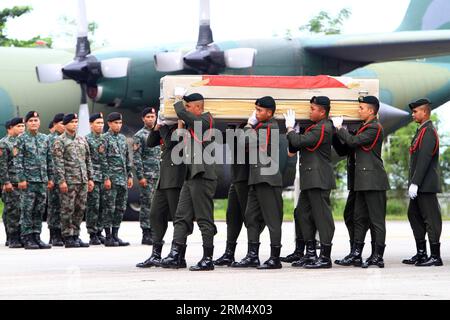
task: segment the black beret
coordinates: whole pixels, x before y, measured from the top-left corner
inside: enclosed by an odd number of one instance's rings
[[[73,120],[76,119],[78,119],[78,117],[76,113],[69,113],[71,114],[66,114],[63,119],[63,125],[67,125],[69,123]]]
[[[9,120],[10,126],[11,127],[13,127],[19,124],[23,124],[24,122],[23,118],[21,117],[16,117]]]
[[[310,99],[310,103],[311,103],[322,106],[326,107],[330,107],[330,103],[331,103],[329,98],[325,96],[314,96]]]
[[[48,126],[48,129],[52,129],[54,127],[54,123],[55,122],[51,121]]]
[[[53,119],[53,123],[55,124],[59,122],[63,121],[64,117],[64,113],[59,113],[55,115]]]
[[[90,124],[91,123],[98,119],[103,119],[103,114],[101,113],[94,113],[96,114],[92,114],[89,119]]]
[[[369,104],[375,107],[376,111],[377,112],[378,112],[380,105],[379,99],[377,97],[373,96],[360,96],[358,99],[358,100],[360,103],[364,103]]]
[[[25,122],[27,122],[31,119],[30,118],[34,117],[38,117],[39,119],[39,114],[35,111],[30,111],[26,114],[25,118]]]
[[[326,96],[314,96],[310,99],[310,103],[318,105],[324,108],[327,113],[329,113],[330,109],[330,103],[331,105],[330,99]]]
[[[263,108],[271,109],[273,111],[277,110],[276,109],[276,104],[274,99],[270,96],[263,96],[265,97],[260,98],[255,101],[255,105],[257,105]]]
[[[374,105],[379,107],[379,99],[377,97],[373,96],[360,96],[358,99],[359,102],[369,104]]]
[[[150,114],[155,114],[157,113],[157,109],[153,107],[149,107],[145,108],[142,112],[142,117],[145,117],[147,114],[152,113]]]
[[[107,120],[109,122],[118,120],[122,120],[122,115],[120,113],[116,112],[113,112],[109,114]]]
[[[415,108],[419,107],[426,104],[430,105],[432,104],[430,100],[426,98],[423,98],[409,104],[409,107],[412,111]]]
[[[183,100],[187,102],[191,102],[204,100],[204,98],[201,94],[197,93],[194,93],[187,96],[183,96]]]
[[[5,127],[6,129],[10,129],[11,125],[10,124],[10,120],[7,120],[5,123]]]

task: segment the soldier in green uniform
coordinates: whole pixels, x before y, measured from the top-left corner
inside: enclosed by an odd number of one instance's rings
[[[53,164],[48,137],[39,132],[40,123],[39,114],[34,111],[30,111],[25,115],[25,120],[27,131],[18,138],[14,152],[14,165],[17,170],[18,182],[18,188],[22,191],[21,202],[21,233],[24,243],[25,249],[48,249],[52,246],[46,244],[40,239],[40,235],[42,228],[42,219],[45,212],[47,193],[47,189],[50,190],[54,187],[53,178]]]
[[[129,243],[121,240],[118,236],[119,229],[127,206],[128,190],[133,186],[133,178],[131,162],[126,137],[120,133],[122,126],[122,115],[117,112],[110,113],[107,119],[109,128],[108,132],[104,134],[106,160],[106,165],[103,169],[103,173],[105,181],[105,189],[104,208],[105,212],[104,221],[104,226],[106,234],[105,246],[128,246]]]
[[[93,175],[94,187],[92,191],[88,193],[86,216],[86,225],[90,238],[89,245],[100,245],[102,242],[102,237],[101,233],[103,229],[103,213],[102,194],[104,190],[104,183],[107,177],[103,175],[103,168],[107,166],[105,152],[105,142],[102,134],[104,125],[104,121],[102,113],[95,113],[90,116],[91,133],[86,136],[86,140],[89,146],[91,159],[93,170]]]
[[[3,211],[2,218],[6,236],[5,246],[8,247],[9,245],[9,234],[7,228],[6,217],[7,211],[6,213],[6,209],[4,206]],[[10,125],[10,120],[6,120],[8,121],[5,121],[5,128],[7,132],[6,136],[5,136],[0,139],[0,143],[1,143],[9,137],[12,133],[12,129]],[[7,163],[5,162],[6,160],[7,159],[0,156],[0,166],[4,169],[2,170],[6,170]],[[5,201],[3,197],[3,188],[2,191],[2,198],[3,204]]]
[[[245,217],[248,240],[248,253],[240,262],[233,262],[230,267],[241,268],[256,267],[260,269],[278,269],[282,267],[280,259],[283,210],[282,187],[282,177],[279,168],[279,162],[277,156],[272,153],[272,145],[278,143],[273,140],[279,132],[278,124],[274,117],[276,106],[275,100],[269,95],[256,100],[255,105],[255,110],[244,129],[248,135],[249,157],[252,161],[252,154],[256,153],[257,157],[255,163],[249,162],[248,195]],[[260,266],[259,255],[260,235],[266,226],[270,229],[271,253],[269,259]],[[239,138],[240,143],[244,142]]]
[[[4,204],[3,219],[7,236],[9,248],[22,248],[23,246],[20,240],[20,192],[18,188],[18,184],[17,171],[13,163],[14,157],[14,146],[18,137],[24,132],[25,126],[22,118],[17,117],[8,121],[7,125],[9,133],[6,137],[0,140],[0,172],[2,173],[0,176],[0,184],[2,192],[2,199]]]
[[[231,165],[231,182],[228,194],[228,204],[226,213],[227,235],[227,239],[225,253],[218,259],[213,262],[217,266],[230,266],[235,260],[234,256],[238,238],[245,220],[245,211],[247,206],[249,169],[248,158],[248,152],[245,153],[245,159],[239,159],[237,147],[237,139],[234,138],[233,144],[227,141],[231,149],[233,162]],[[238,129],[242,129],[247,124],[242,124]]]
[[[347,188],[349,192],[343,213],[344,221],[348,231],[350,239],[350,253],[343,258],[333,261],[337,264],[343,266],[352,266],[353,264],[352,253],[354,249],[354,233],[355,229],[354,224],[354,212],[356,196],[354,189],[355,167],[355,152],[353,148],[349,148],[347,145],[342,143],[335,133],[333,136],[333,146],[337,154],[342,157],[347,156]],[[370,257],[367,259],[371,259],[375,253],[376,249],[375,236],[373,227],[370,227],[372,252]],[[356,130],[352,130],[351,134],[356,134]]]
[[[336,133],[340,140],[349,147],[354,149],[355,155],[355,167],[354,190],[356,194],[354,214],[354,248],[352,256],[349,261],[352,265],[359,266],[366,268],[373,265],[383,268],[384,264],[383,258],[385,247],[386,229],[385,225],[386,207],[386,192],[389,188],[389,184],[388,180],[381,156],[384,134],[383,129],[377,118],[379,107],[379,100],[373,96],[359,97],[359,113],[361,118],[364,122],[355,135],[351,135],[342,125],[343,117],[338,117],[332,118],[333,124],[338,129]],[[374,255],[362,264],[362,254],[366,233],[369,228],[373,228],[376,243]]]
[[[165,268],[186,268],[186,263],[184,259],[187,237],[193,232],[194,220],[196,220],[202,235],[203,245],[203,258],[194,266],[190,267],[191,271],[213,270],[213,239],[217,231],[214,221],[214,210],[213,199],[217,184],[217,175],[215,169],[215,163],[208,164],[203,157],[203,151],[213,142],[210,138],[213,131],[206,132],[214,127],[214,120],[210,112],[204,112],[204,97],[196,92],[183,98],[187,105],[185,107],[176,87],[175,94],[177,101],[174,106],[178,118],[184,121],[186,128],[190,134],[185,147],[184,155],[187,160],[187,167],[185,179],[181,190],[178,204],[175,215],[173,240],[171,250],[168,256],[161,261],[161,266]]]
[[[173,148],[178,144],[177,131],[179,124],[175,121],[164,119],[159,114],[157,124],[151,131],[148,137],[147,143],[147,147],[152,148],[160,146],[161,153],[160,162],[160,174],[156,186],[155,193],[152,200],[150,214],[150,220],[152,227],[152,238],[153,246],[151,256],[143,262],[137,264],[136,266],[142,268],[146,268],[154,266],[159,266],[161,262],[161,254],[163,243],[163,239],[167,229],[169,219],[174,221],[175,214],[179,200],[180,191],[183,185],[186,174],[186,167],[184,163],[176,164],[173,161],[171,156]],[[186,265],[185,260],[181,264]]]
[[[61,231],[61,219],[60,192],[58,186],[48,191],[48,195],[47,218],[47,222],[50,233],[50,239],[49,243],[55,246],[63,246],[64,244]],[[54,116],[52,121],[53,127],[53,132],[48,135],[49,139],[50,148],[52,149],[56,138],[63,134],[65,130],[63,123],[64,113],[59,113]]]
[[[411,258],[403,260],[403,264],[413,264],[416,266],[442,266],[443,264],[440,254],[440,239],[442,228],[442,221],[439,203],[436,194],[441,192],[439,160],[439,137],[435,128],[430,118],[431,112],[430,101],[427,99],[422,99],[413,102],[409,105],[414,121],[419,124],[417,131],[412,140],[410,150],[409,191],[410,201],[408,211],[408,216],[410,223],[416,242],[417,254]],[[425,238],[428,233],[431,252],[431,257],[427,256],[426,242]]]
[[[310,120],[314,123],[307,128],[303,134],[299,134],[294,131],[295,119],[295,112],[291,110],[285,115],[288,141],[290,153],[300,152],[300,195],[295,213],[297,214],[301,230],[297,235],[297,239],[306,241],[306,254],[291,265],[295,267],[303,267],[308,269],[327,268],[332,268],[331,256],[332,242],[335,228],[330,203],[330,191],[336,187],[331,158],[331,151],[333,127],[328,118],[330,107],[330,98],[323,96],[313,96],[310,101]],[[320,257],[317,257],[315,243],[315,233],[318,229],[321,245]]]
[[[133,137],[133,161],[140,188],[140,208],[139,219],[143,235],[141,244],[152,245],[150,214],[151,203],[155,189],[156,183],[159,177],[159,163],[161,151],[159,145],[155,146],[151,148],[147,146],[147,139],[156,122],[157,113],[155,108],[149,107],[142,110],[142,119],[144,123],[144,127],[137,132]]]
[[[78,119],[77,114],[72,113],[64,115],[63,124],[65,127],[65,132],[55,140],[53,148],[53,157],[55,172],[55,181],[58,186],[60,191],[61,211],[61,219],[62,233],[66,248],[89,247],[89,244],[83,242],[80,238],[80,227],[86,208],[87,194],[93,190],[94,186],[92,179],[92,165],[90,155],[89,146],[85,138],[76,134],[78,126]]]

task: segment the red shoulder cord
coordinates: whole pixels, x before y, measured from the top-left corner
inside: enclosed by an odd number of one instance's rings
[[[382,128],[380,124],[378,124],[378,129],[377,134],[373,142],[370,147],[361,146],[361,149],[366,152],[368,152],[372,150],[375,146],[376,145],[382,130]],[[370,125],[369,123],[358,130],[357,135],[358,135],[367,129]]]
[[[307,147],[306,148],[308,151],[313,152],[317,150],[320,146],[322,143],[324,138],[325,126],[323,123],[321,129],[321,134],[318,143],[314,146],[316,147],[311,148]],[[305,130],[305,134],[306,133],[313,129],[313,128],[317,126],[316,124],[313,124]]]
[[[269,123],[267,127],[266,138],[266,144],[264,148],[262,146],[261,149],[263,151],[267,151],[269,141],[270,137],[270,130],[271,130],[270,128],[271,124]],[[256,131],[260,128],[262,127],[263,123],[258,123],[258,124],[255,128]]]
[[[409,152],[411,154],[415,152],[419,149],[421,148],[423,138],[425,134],[427,127],[423,127],[425,128],[422,128],[414,145],[410,147]],[[435,155],[439,147],[439,138],[435,128],[433,131],[433,132],[436,138],[436,144],[432,154],[433,157]]]
[[[212,134],[212,129],[211,131],[213,124],[213,120],[210,114],[209,117],[209,132],[208,137],[202,140],[199,139],[196,135],[193,129],[189,129],[189,131],[191,135],[194,139],[196,141],[201,144],[202,144],[206,141],[209,140]]]

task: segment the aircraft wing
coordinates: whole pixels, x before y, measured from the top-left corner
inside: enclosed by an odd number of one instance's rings
[[[304,48],[309,52],[328,57],[349,61],[368,63],[420,58],[450,54],[450,30],[434,30],[430,31],[416,31],[398,32],[378,34],[356,35],[337,35],[306,39],[304,43]]]

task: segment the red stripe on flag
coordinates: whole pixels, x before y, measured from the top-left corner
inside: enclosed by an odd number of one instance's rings
[[[333,78],[325,75],[313,76],[232,76],[228,75],[224,76],[220,75],[204,75],[202,80],[210,80],[206,85],[209,86],[219,86],[242,87],[253,87],[276,88],[302,89],[323,88],[347,88],[344,84]]]

